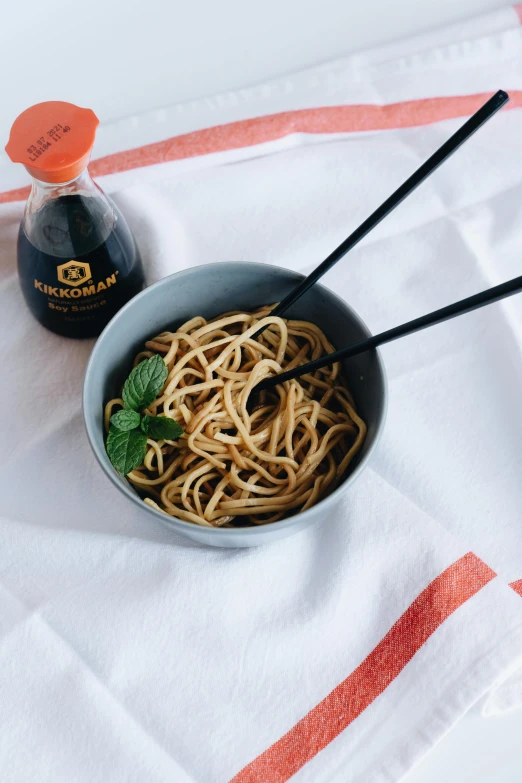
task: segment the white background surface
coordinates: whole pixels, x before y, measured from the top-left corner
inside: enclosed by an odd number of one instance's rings
[[[68,0],[9,2],[1,3],[0,56],[2,79],[2,100],[0,104],[0,133],[3,139],[13,118],[30,104],[44,100],[67,100],[95,109],[102,122],[137,112],[248,85],[333,58],[509,5],[505,0],[355,0],[268,0],[256,3],[239,0],[192,0],[186,3],[179,0],[88,0],[87,4]]]
[[[437,4],[412,0],[375,0],[371,3],[354,0],[266,0],[257,4],[231,0],[194,0],[190,3],[168,0],[114,2],[110,0],[89,0],[88,4],[59,0],[44,5],[38,0],[3,4],[0,28],[0,63],[2,75],[2,100],[0,104],[0,139],[6,139],[13,118],[29,105],[42,100],[63,99],[94,108],[102,122],[228,89],[235,89],[352,52],[504,6],[503,0],[438,0]],[[522,775],[522,711],[500,718],[481,719],[478,708],[456,727],[408,777],[409,783],[518,783]]]

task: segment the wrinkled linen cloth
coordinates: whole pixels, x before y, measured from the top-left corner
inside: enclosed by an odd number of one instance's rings
[[[382,348],[390,394],[385,433],[367,469],[322,524],[269,546],[239,551],[199,548],[158,525],[118,493],[102,474],[87,444],[81,413],[82,376],[93,342],[64,340],[37,325],[24,305],[16,277],[16,235],[26,196],[27,175],[3,156],[0,160],[0,296],[3,433],[0,505],[0,764],[3,780],[211,783],[378,783],[398,780],[483,695],[487,714],[515,707],[522,699],[522,561],[521,486],[522,424],[522,297],[515,297]],[[190,266],[225,260],[263,261],[308,273],[499,87],[511,92],[512,102],[324,278],[324,283],[348,301],[375,333],[522,273],[522,29],[516,8],[508,8],[456,26],[353,56],[260,86],[100,126],[91,171],[123,210],[137,238],[150,282]]]

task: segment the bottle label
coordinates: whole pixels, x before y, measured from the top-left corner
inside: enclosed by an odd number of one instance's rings
[[[77,286],[91,277],[90,263],[72,260],[71,260],[58,266],[57,267],[57,277],[60,282],[73,286]]]
[[[101,280],[96,281],[91,277],[90,263],[71,260],[57,266],[57,277],[58,285],[49,284],[34,278],[34,288],[49,297],[48,305],[50,309],[55,309],[63,312],[67,312],[61,302],[56,302],[52,300],[76,300],[89,298],[89,307],[72,306],[70,312],[76,312],[102,306],[107,303],[103,300],[104,291],[117,284],[118,270]]]

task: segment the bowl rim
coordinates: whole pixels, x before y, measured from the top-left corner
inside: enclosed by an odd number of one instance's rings
[[[382,435],[387,416],[388,404],[388,385],[386,369],[379,349],[373,349],[382,379],[382,414],[376,428],[373,441],[368,450],[350,474],[332,493],[304,512],[299,512],[290,517],[264,525],[252,525],[247,527],[229,528],[199,526],[194,523],[179,519],[157,510],[145,503],[131,487],[127,480],[120,484],[120,476],[109,462],[104,448],[102,454],[96,443],[94,417],[89,417],[87,411],[87,393],[89,388],[95,381],[94,365],[100,347],[115,323],[123,318],[136,302],[145,298],[154,290],[161,287],[174,278],[189,276],[198,270],[225,265],[242,266],[247,264],[266,269],[274,269],[289,273],[304,279],[305,275],[297,271],[276,265],[259,262],[241,261],[221,261],[189,267],[166,276],[145,288],[122,307],[108,323],[98,337],[88,360],[84,375],[82,393],[82,409],[84,424],[90,446],[99,465],[115,487],[141,509],[150,514],[158,521],[170,529],[194,533],[195,529],[204,532],[208,535],[218,537],[232,533],[246,537],[253,534],[268,534],[270,530],[283,530],[316,515],[319,509],[324,510],[343,495],[364,469],[378,444]],[[315,283],[314,288],[324,289],[344,308],[348,310],[353,320],[369,336],[373,335],[366,324],[358,314],[346,301],[331,289],[320,283]]]

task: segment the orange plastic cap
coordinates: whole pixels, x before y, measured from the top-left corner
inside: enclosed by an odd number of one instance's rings
[[[79,175],[88,165],[90,154],[99,120],[91,109],[85,109],[70,103],[58,101],[50,101],[33,105],[18,116],[11,129],[9,141],[5,149],[11,160],[23,164],[31,176],[39,180],[50,183],[60,183],[70,181]]]

